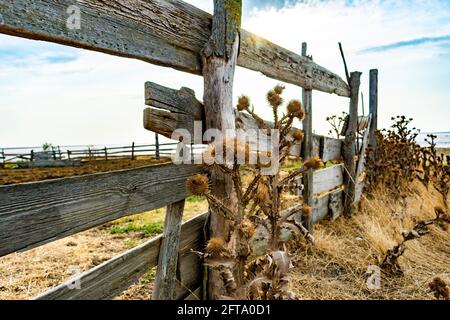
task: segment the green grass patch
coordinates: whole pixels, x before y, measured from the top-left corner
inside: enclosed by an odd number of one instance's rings
[[[141,233],[147,236],[151,236],[159,234],[163,232],[163,222],[159,221],[160,222],[152,222],[140,225],[133,223],[129,223],[123,226],[119,225],[113,226],[111,227],[110,232],[112,234],[125,234],[133,232],[136,232]]]
[[[186,198],[186,202],[193,203],[201,202],[207,199],[203,196],[192,195]]]

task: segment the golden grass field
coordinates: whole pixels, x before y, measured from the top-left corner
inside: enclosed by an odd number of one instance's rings
[[[432,225],[430,233],[420,238],[406,243],[406,253],[399,259],[405,275],[398,277],[391,277],[382,273],[381,290],[368,290],[366,284],[368,266],[377,264],[385,251],[401,240],[401,231],[410,228],[419,220],[434,218],[434,206],[443,205],[441,197],[431,186],[427,189],[418,180],[405,188],[405,202],[394,201],[386,190],[377,190],[370,199],[364,196],[355,215],[349,219],[341,217],[334,221],[324,221],[314,227],[315,246],[302,244],[293,257],[294,267],[291,272],[293,290],[300,299],[434,299],[427,285],[436,276],[450,281],[450,233]],[[0,258],[0,299],[29,299],[46,290],[63,282],[75,274],[89,269],[149,239],[162,231],[165,208],[119,219],[101,226],[39,247],[25,252],[11,254]],[[155,269],[153,269],[136,284],[120,295],[117,299],[150,299]],[[199,197],[189,197],[186,202],[184,218],[186,220],[207,210],[207,202]],[[289,170],[294,165],[290,164],[285,169]]]

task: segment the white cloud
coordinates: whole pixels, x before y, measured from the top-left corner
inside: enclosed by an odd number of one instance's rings
[[[427,131],[448,131],[450,93],[447,86],[441,84],[450,79],[450,62],[444,54],[448,52],[437,43],[367,54],[359,54],[362,49],[420,37],[450,34],[450,10],[444,10],[445,2],[433,1],[388,2],[384,1],[360,1],[350,6],[344,1],[309,1],[278,10],[271,8],[251,11],[244,16],[243,27],[299,53],[302,41],[307,41],[309,50],[316,62],[343,76],[343,68],[337,45],[342,40],[350,69],[364,72],[362,89],[366,95],[366,111],[368,99],[367,75],[370,68],[377,67],[380,71],[380,125],[387,126],[391,115],[406,114],[417,119],[417,125]],[[22,52],[35,52],[36,56],[25,58],[23,66],[0,61],[0,102],[1,116],[0,129],[1,145],[19,145],[38,144],[48,141],[58,144],[103,144],[153,141],[153,134],[142,128],[142,111],[144,107],[144,81],[151,81],[174,88],[185,86],[195,89],[197,98],[202,99],[203,81],[200,77],[134,60],[6,36],[0,36],[0,48],[8,48]],[[278,82],[251,71],[237,67],[235,82],[235,96],[244,93],[248,94],[259,111],[268,119],[271,114],[265,99],[265,92]],[[325,116],[338,113],[348,108],[348,99],[321,93],[313,92],[314,127],[317,132],[324,133],[328,131]],[[56,52],[75,54],[78,59],[62,63],[49,64],[45,57]],[[288,84],[286,92],[286,99],[301,97],[301,88]],[[212,13],[212,0],[191,0],[190,3]]]

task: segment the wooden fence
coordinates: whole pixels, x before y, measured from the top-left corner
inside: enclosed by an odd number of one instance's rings
[[[98,147],[91,147],[87,146],[83,148],[71,149],[68,148],[61,150],[61,146],[53,147],[49,150],[44,150],[40,147],[28,148],[31,151],[23,152],[13,152],[19,148],[2,148],[0,151],[0,159],[3,165],[19,161],[24,162],[35,161],[40,154],[45,154],[47,159],[56,160],[76,160],[85,161],[100,160],[123,159],[129,159],[134,160],[140,156],[153,156],[158,159],[162,156],[171,156],[177,149],[178,142],[159,143],[158,135],[156,133],[155,144],[145,144],[139,145],[133,142],[130,146]],[[189,147],[195,149],[194,144]]]
[[[153,299],[183,299],[197,291],[202,284],[203,273],[200,259],[190,249],[199,250],[204,246],[204,228],[208,215],[202,214],[185,223],[181,223],[184,201],[187,195],[185,184],[187,177],[202,171],[201,166],[170,164],[137,168],[14,185],[0,186],[0,256],[29,249],[79,232],[118,218],[167,206],[164,233],[40,295],[35,299],[108,299],[120,293],[151,268],[158,265]],[[143,0],[100,2],[89,0],[76,2],[81,14],[81,29],[66,28],[67,9],[74,2],[67,0],[7,0],[0,2],[0,9],[4,23],[0,25],[0,33],[57,43],[141,60],[195,74],[203,74],[208,86],[216,75],[206,74],[201,62],[202,50],[214,32],[220,32],[218,19],[229,13],[223,12],[223,3],[230,0],[215,0],[217,13],[214,17],[180,0]],[[364,151],[376,128],[376,78],[371,71],[371,117],[360,148],[355,145],[358,117],[357,111],[360,73],[354,71],[345,82],[337,75],[313,62],[306,54],[306,44],[301,56],[240,28],[237,65],[262,73],[271,78],[297,85],[303,88],[303,100],[307,113],[303,126],[305,137],[303,145],[298,145],[290,151],[302,157],[318,155],[325,161],[336,160],[336,164],[308,174],[304,182],[306,202],[313,206],[312,220],[304,222],[312,232],[312,225],[327,217],[334,218],[344,213],[351,214],[351,207],[360,198],[363,186]],[[172,90],[150,82],[146,84],[145,99],[149,107],[144,112],[144,127],[167,137],[178,127],[193,131],[195,119],[211,124],[211,95],[203,104],[195,99],[191,89]],[[312,134],[312,89],[350,98],[350,114],[344,141]],[[236,127],[249,125],[244,114],[236,114]],[[80,281],[80,290],[70,284]]]

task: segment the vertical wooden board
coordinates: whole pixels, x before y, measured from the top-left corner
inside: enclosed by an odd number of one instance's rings
[[[352,215],[354,199],[355,199],[355,175],[356,171],[354,158],[355,154],[356,136],[358,117],[358,108],[359,92],[361,72],[352,72],[350,78],[350,82],[351,94],[349,108],[349,119],[343,146],[343,154],[345,169],[344,179],[345,189],[344,209],[344,213],[347,217]]]
[[[342,141],[338,139],[322,136],[320,142],[320,156],[323,162],[326,162],[332,160],[340,160],[341,158]]]
[[[329,211],[328,206],[329,198],[329,194],[319,197],[314,197],[313,200],[313,210],[312,223],[315,224],[319,222],[320,220],[325,219],[328,215]]]
[[[369,145],[375,148],[376,144],[376,138],[375,133],[378,128],[377,126],[378,118],[378,71],[379,70],[375,69],[370,70],[369,83],[369,111],[372,116],[370,133],[369,138]]]
[[[343,211],[343,192],[341,190],[334,192],[330,193],[329,198],[329,205],[328,205],[330,212],[330,217],[333,221],[334,220],[341,215],[342,215]]]
[[[177,277],[178,253],[180,237],[182,219],[185,202],[184,200],[171,204],[167,208],[164,223],[163,237],[160,248],[157,271],[153,290],[152,299],[155,300],[173,300],[175,297],[175,290],[177,283]]]
[[[320,156],[321,152],[320,154],[321,137],[322,136],[313,134],[312,143],[312,151],[311,155],[312,157],[317,156],[321,157]]]

